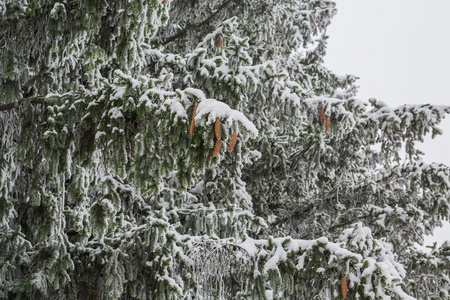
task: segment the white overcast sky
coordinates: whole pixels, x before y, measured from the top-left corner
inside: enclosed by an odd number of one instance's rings
[[[327,31],[329,38],[325,65],[339,75],[352,74],[360,77],[357,83],[360,87],[357,97],[364,100],[374,97],[394,107],[404,104],[433,104],[450,105],[450,0],[335,0],[338,11]],[[425,162],[443,162],[450,166],[450,114],[441,124],[444,134],[433,139],[428,138],[418,147],[426,153]],[[434,241],[450,240],[450,224],[446,223],[445,227],[435,230],[434,236],[425,238],[425,244],[430,244]]]

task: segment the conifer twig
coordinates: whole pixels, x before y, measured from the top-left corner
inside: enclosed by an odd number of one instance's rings
[[[28,101],[33,104],[43,104],[44,102],[45,97],[43,96],[34,96],[36,97],[31,97],[22,99],[20,102],[16,101],[4,104],[0,104],[0,112],[10,110],[15,108],[25,101]]]
[[[306,208],[295,211],[290,215],[284,218],[280,219],[272,224],[273,228],[279,225],[288,221],[289,219],[294,218],[298,218],[305,213],[306,213],[312,210],[315,206],[314,204],[311,204]],[[396,174],[395,172],[391,172],[390,174],[374,182],[377,184],[379,184],[388,180],[392,178]],[[363,189],[368,187],[371,183],[370,182],[368,183],[360,186],[350,191],[354,195],[359,192]],[[345,193],[345,195],[349,195],[351,193]],[[369,216],[365,216],[361,219],[368,217]],[[332,227],[340,227],[336,225]],[[330,197],[325,197],[328,198],[332,198]],[[359,216],[358,219],[360,219]]]
[[[232,2],[234,2],[237,0],[227,0],[213,13],[206,19],[203,21],[199,23],[195,24],[190,24],[186,25],[186,27],[174,35],[169,37],[162,42],[161,45],[165,45],[179,38],[185,34],[189,29],[193,28],[197,28],[205,25],[215,17],[215,16]]]

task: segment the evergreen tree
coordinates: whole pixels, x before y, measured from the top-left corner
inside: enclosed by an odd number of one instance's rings
[[[367,102],[356,99],[356,76],[338,76],[323,65],[326,45],[326,29],[337,10],[330,0],[183,0],[0,0],[0,299],[344,299],[450,299],[450,243],[446,243],[427,254],[414,248],[450,215],[450,169],[442,164],[426,164],[415,144],[428,133],[441,134],[438,125],[450,107],[430,105],[404,105],[393,109],[374,98]]]

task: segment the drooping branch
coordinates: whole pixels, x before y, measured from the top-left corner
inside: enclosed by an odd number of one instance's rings
[[[331,231],[335,229],[347,226],[359,221],[360,220],[366,219],[372,217],[376,218],[377,217],[382,213],[377,213],[373,215],[371,214],[359,216],[344,222],[340,223],[338,223],[330,227],[329,226],[329,231]]]
[[[294,219],[299,218],[304,214],[309,212],[316,206],[314,201],[312,205],[311,203],[308,207],[293,211],[290,215],[285,217],[278,220],[271,225],[274,227],[276,227],[286,222],[290,219]],[[379,184],[388,180],[392,178],[396,174],[395,172],[391,172],[390,174],[376,181],[375,180],[375,184]],[[351,191],[353,195],[360,192],[364,189],[369,187],[368,186],[372,183],[369,183],[362,185],[352,190]],[[361,219],[368,217],[370,216],[365,216]],[[334,226],[331,228],[336,227],[340,227],[338,226]],[[330,198],[334,196],[331,196],[327,198]],[[335,193],[331,193],[330,195],[334,194]],[[345,224],[343,225],[347,225],[349,224]],[[360,217],[357,218],[360,219]]]
[[[22,103],[27,102],[29,102],[33,104],[43,104],[44,102],[45,97],[43,96],[37,96],[35,97],[31,97],[22,99],[19,103],[19,101],[16,101],[4,104],[0,104],[0,112],[3,111],[5,111],[13,109],[17,107]]]
[[[0,111],[4,111],[9,110],[14,108],[19,104],[16,102],[11,102],[9,103],[0,105]]]
[[[179,38],[184,35],[189,30],[195,28],[201,27],[205,25],[210,22],[213,18],[225,8],[232,2],[234,2],[237,0],[227,0],[212,14],[206,19],[203,21],[199,23],[186,25],[186,27],[174,35],[164,40],[164,41],[160,44],[165,45]]]

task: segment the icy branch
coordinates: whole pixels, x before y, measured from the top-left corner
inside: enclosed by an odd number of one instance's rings
[[[23,100],[19,102],[17,101],[4,104],[0,104],[0,111],[5,111],[13,109],[20,105],[22,103],[27,101],[33,104],[44,104],[45,97],[43,96],[35,96],[37,97],[32,97],[21,99]]]
[[[162,42],[162,45],[165,45],[185,35],[186,32],[190,29],[197,29],[207,24],[219,13],[225,8],[232,2],[236,2],[236,0],[228,0],[223,3],[213,14],[211,14],[208,18],[201,22],[196,24],[189,24],[183,29],[176,34],[170,37],[169,37]]]

